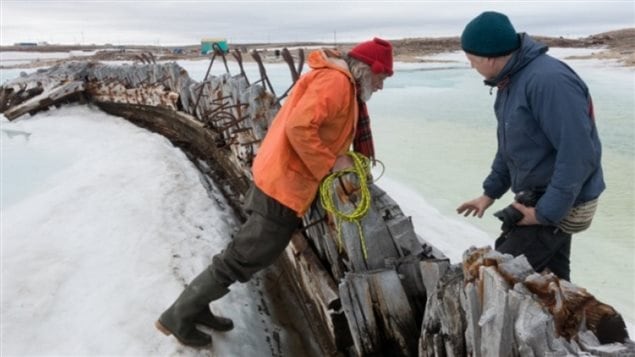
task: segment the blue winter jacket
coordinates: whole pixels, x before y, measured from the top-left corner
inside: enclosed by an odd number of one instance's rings
[[[493,80],[484,82],[488,85],[498,87],[494,108],[498,123],[497,133],[498,149],[489,175],[483,183],[485,194],[493,198],[500,198],[510,187],[514,193],[529,190],[545,190],[544,194],[536,205],[536,217],[541,224],[556,225],[574,205],[597,198],[605,188],[601,163],[601,145],[596,128],[591,98],[588,88],[573,70],[564,63],[546,54],[548,47],[538,43],[525,34],[521,34],[521,46],[512,56],[499,75]]]

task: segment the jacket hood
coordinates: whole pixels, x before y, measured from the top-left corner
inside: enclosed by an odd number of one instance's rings
[[[515,51],[510,59],[503,68],[496,78],[492,80],[484,80],[485,84],[491,86],[496,86],[506,78],[511,77],[520,70],[536,58],[548,51],[548,46],[537,42],[530,37],[525,33],[519,34],[521,41],[521,45],[519,49]]]
[[[313,69],[321,69],[328,68],[337,70],[343,73],[354,83],[354,80],[348,65],[339,52],[332,50],[325,49],[321,50],[312,51],[309,55],[307,61],[308,65]]]

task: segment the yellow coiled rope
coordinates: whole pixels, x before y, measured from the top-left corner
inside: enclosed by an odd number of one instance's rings
[[[353,167],[331,173],[323,179],[319,189],[320,199],[323,208],[334,216],[336,221],[337,237],[338,249],[341,254],[343,246],[341,232],[341,226],[343,221],[351,222],[355,223],[358,229],[363,256],[367,261],[367,252],[365,240],[362,227],[360,223],[361,219],[366,215],[370,207],[371,201],[371,196],[367,181],[370,174],[370,159],[361,154],[352,151],[347,153],[353,160]],[[333,181],[349,173],[353,173],[357,175],[359,179],[360,191],[360,199],[355,209],[349,213],[343,212],[338,210],[334,202]]]

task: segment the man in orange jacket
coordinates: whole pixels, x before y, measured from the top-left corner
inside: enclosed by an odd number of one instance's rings
[[[252,168],[254,183],[247,194],[245,205],[248,217],[226,249],[213,258],[213,263],[193,280],[170,307],[162,314],[155,325],[162,333],[174,335],[182,344],[195,347],[205,346],[211,344],[211,337],[195,328],[198,324],[224,332],[233,328],[232,320],[212,315],[208,304],[227,294],[229,286],[236,281],[245,282],[256,272],[272,264],[284,250],[316,195],[321,181],[328,173],[351,166],[351,159],[345,154],[353,143],[355,150],[370,157],[374,156],[370,126],[365,104],[374,92],[383,88],[383,81],[393,74],[392,47],[389,42],[376,38],[371,41],[360,43],[344,56],[335,51],[327,50],[313,51],[307,59],[312,70],[301,77],[274,120],[257,154]]]

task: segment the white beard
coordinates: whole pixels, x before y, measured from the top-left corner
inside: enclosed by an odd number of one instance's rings
[[[364,102],[367,102],[371,97],[373,93],[372,87],[371,80],[367,79],[361,79],[360,82],[359,91],[359,95],[360,99]]]

